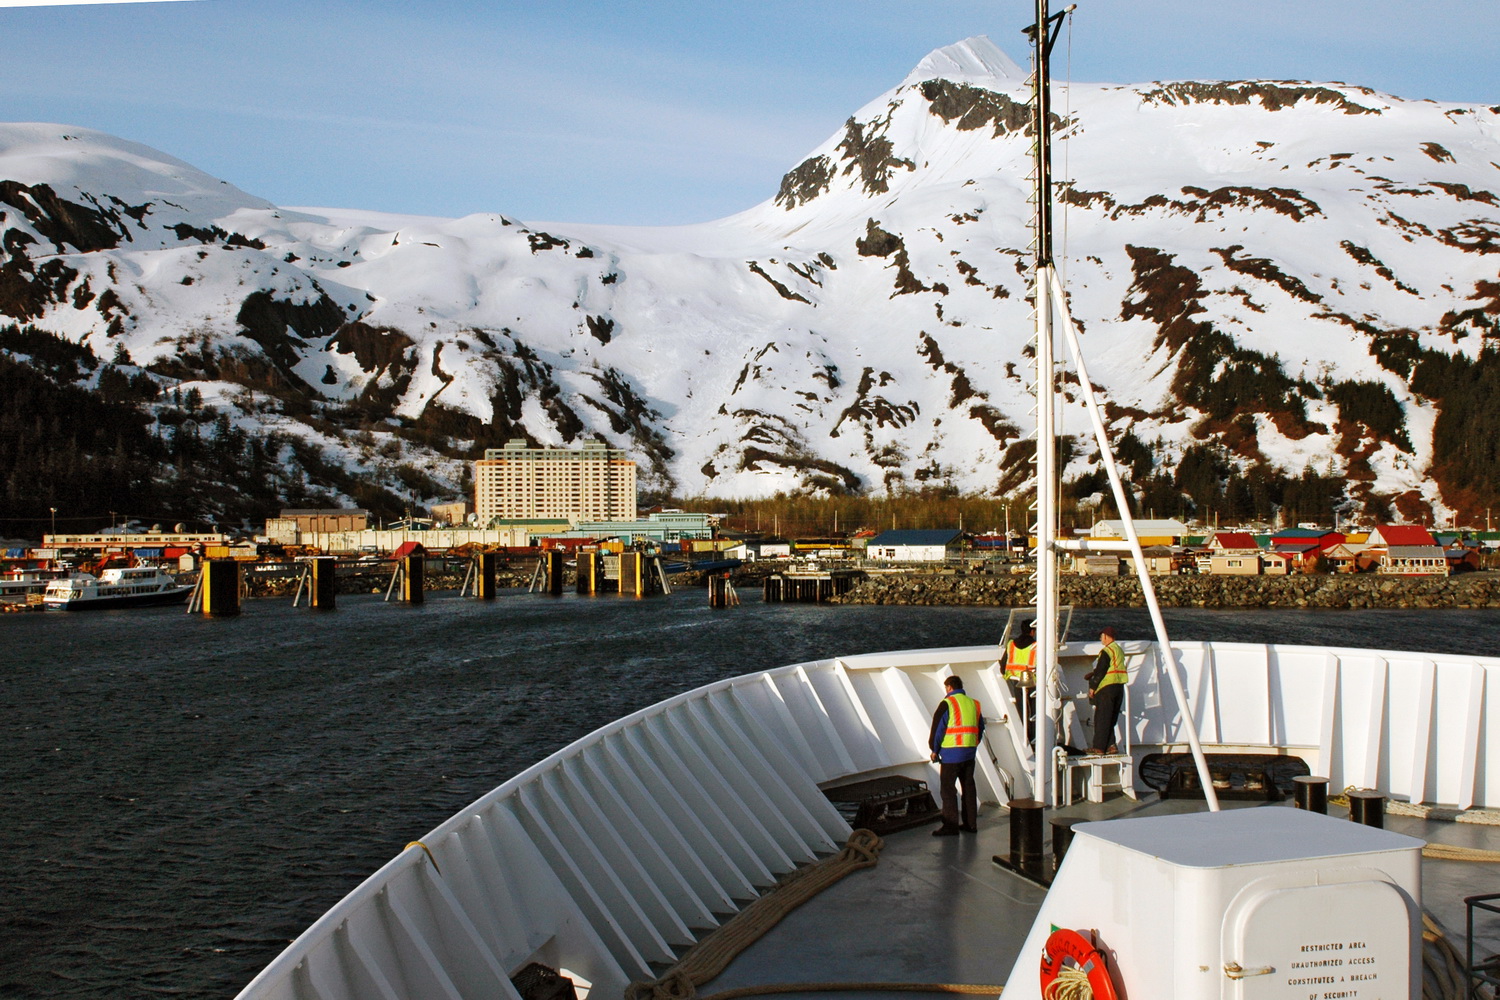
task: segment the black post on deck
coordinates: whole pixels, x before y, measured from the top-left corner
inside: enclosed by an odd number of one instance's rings
[[[1351,820],[1362,825],[1378,828],[1383,828],[1385,796],[1377,791],[1369,790],[1353,790],[1348,793]]]
[[[476,596],[481,600],[489,601],[497,598],[497,580],[498,554],[493,552],[483,552],[479,554],[477,569],[478,573],[475,589]]]
[[[1031,878],[1040,878],[1044,875],[1043,830],[1044,805],[1041,801],[1029,799],[1012,799],[1009,804],[1010,816],[1010,861],[1012,869]]]
[[[422,604],[424,599],[425,553],[418,552],[403,557],[402,564],[401,598],[406,604]]]
[[[201,568],[202,578],[202,614],[213,616],[236,615],[240,613],[240,564],[232,559],[210,559],[204,561]]]
[[[331,556],[321,556],[311,559],[310,608],[322,610],[331,610],[335,608],[336,600],[336,572],[337,560]]]
[[[547,580],[547,592],[553,596],[561,596],[563,592],[564,572],[564,553],[557,549],[550,549],[544,554]]]
[[[1327,799],[1327,792],[1329,780],[1326,776],[1294,776],[1294,804],[1297,808],[1326,815],[1328,810]]]
[[[1052,848],[1054,872],[1060,867],[1075,835],[1073,828],[1076,823],[1087,821],[1076,817],[1051,818],[1050,824],[1052,831]]]

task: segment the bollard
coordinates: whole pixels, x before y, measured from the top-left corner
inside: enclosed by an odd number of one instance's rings
[[[1362,825],[1383,829],[1385,795],[1372,790],[1353,790],[1348,793],[1351,820]]]
[[[401,599],[408,604],[421,604],[424,600],[424,592],[425,554],[419,552],[403,557],[403,569],[401,585]]]
[[[1320,776],[1295,776],[1294,781],[1294,804],[1297,808],[1327,815],[1327,790],[1329,778]]]
[[[1015,799],[1010,801],[1010,864],[1014,870],[1031,878],[1040,878],[1044,875],[1043,834],[1044,804],[1034,799]]]
[[[547,581],[547,592],[553,596],[561,596],[563,592],[564,572],[564,553],[556,549],[550,549],[545,554]]]
[[[498,553],[484,552],[479,554],[478,567],[478,575],[475,588],[475,594],[479,599],[488,601],[496,599],[497,593],[497,577]]]
[[[1071,844],[1074,834],[1073,826],[1077,823],[1087,821],[1077,817],[1052,818],[1050,822],[1052,833],[1052,848],[1054,871],[1060,868],[1066,853]]]
[[[335,608],[336,598],[336,558],[329,556],[320,556],[311,560],[311,572],[310,607],[321,610],[330,610]]]
[[[202,614],[218,616],[237,615],[240,611],[240,564],[232,559],[209,559],[202,563]]]

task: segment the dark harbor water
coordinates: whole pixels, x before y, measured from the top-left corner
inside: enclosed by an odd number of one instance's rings
[[[648,601],[534,597],[511,591],[488,607],[439,593],[417,608],[383,604],[376,597],[341,597],[338,611],[319,615],[278,600],[251,601],[238,619],[205,619],[174,610],[0,616],[0,713],[6,738],[0,760],[0,832],[8,849],[0,874],[0,998],[231,997],[297,933],[405,845],[520,769],[615,717],[716,679],[791,662],[875,650],[986,643],[997,639],[1005,614],[992,608],[764,605],[753,597],[741,608],[711,612],[701,590]],[[1500,611],[1172,611],[1166,616],[1174,638],[1328,644],[1488,654],[1500,644]],[[1150,636],[1145,611],[1080,610],[1074,618],[1074,636],[1116,623],[1125,639]]]

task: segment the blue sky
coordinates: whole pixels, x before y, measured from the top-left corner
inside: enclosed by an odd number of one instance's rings
[[[359,208],[447,216],[496,211],[526,220],[637,224],[684,224],[733,214],[773,195],[781,176],[863,104],[898,83],[929,50],[985,33],[1024,64],[1022,26],[1031,19],[1030,0],[675,0],[520,2],[509,0],[210,0],[31,7],[0,0],[0,115],[12,121],[49,121],[95,128],[152,145],[278,204]],[[1247,77],[1347,81],[1407,97],[1500,105],[1500,33],[1495,0],[1255,0],[1080,0],[1069,49],[1060,45],[1056,72],[1084,82]]]

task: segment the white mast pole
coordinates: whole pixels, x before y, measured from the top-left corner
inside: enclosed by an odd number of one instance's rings
[[[1048,274],[1051,269],[1044,265],[1037,269],[1036,294],[1037,422],[1038,427],[1036,461],[1037,489],[1036,555],[1037,563],[1037,644],[1041,654],[1036,669],[1036,693],[1033,772],[1034,798],[1046,803],[1049,763],[1048,749],[1053,744],[1051,718],[1053,676],[1057,668],[1058,633],[1057,608],[1057,479],[1055,437],[1055,396],[1053,382],[1053,342]]]
[[[1167,632],[1117,466],[1111,449],[1102,415],[1086,367],[1079,337],[1059,281],[1054,273],[1050,277],[1057,300],[1065,338],[1076,367],[1084,399],[1134,562],[1136,574],[1146,601],[1157,639],[1158,661],[1167,675],[1183,716],[1183,724],[1209,811],[1219,811],[1219,805],[1190,706],[1177,669],[1176,656],[1170,645]]]

